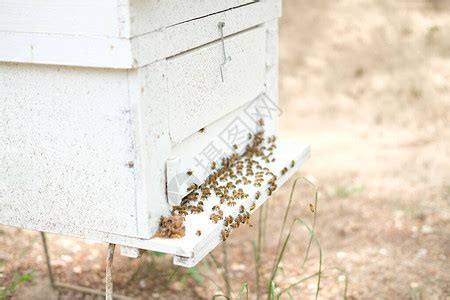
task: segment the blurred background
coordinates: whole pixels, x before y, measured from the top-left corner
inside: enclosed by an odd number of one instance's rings
[[[431,0],[387,1],[378,0],[332,1],[284,0],[284,15],[280,23],[280,105],[283,113],[280,119],[280,135],[295,137],[312,145],[312,156],[297,176],[313,175],[320,190],[316,230],[323,256],[320,299],[343,298],[347,279],[347,299],[450,299],[450,5],[448,1]],[[170,256],[151,252],[136,260],[115,256],[115,292],[145,299],[209,299],[216,293],[225,292],[221,276],[226,272],[229,276],[232,293],[236,295],[242,283],[248,282],[251,300],[256,297],[255,260],[251,243],[258,229],[254,227],[237,229],[228,240],[228,266],[217,268],[210,257],[193,269],[175,269]],[[55,299],[59,296],[49,287],[40,237],[37,233],[1,226],[0,231],[0,285],[17,299]],[[103,288],[106,245],[68,238],[48,235],[56,276],[59,280],[97,288]],[[309,236],[300,226],[293,232],[276,278],[276,286],[283,288],[318,271],[319,248],[313,243],[308,261],[301,267]],[[271,198],[267,215],[261,261],[261,280],[269,278],[284,211],[293,182],[292,180]],[[294,202],[289,219],[299,217],[311,223],[313,215],[308,204],[314,202],[314,189],[301,183],[295,191]],[[290,291],[295,299],[313,299],[318,281],[314,278],[298,285]],[[94,299],[80,294],[67,292],[59,295],[62,299]],[[213,256],[222,262],[223,249],[215,249]]]

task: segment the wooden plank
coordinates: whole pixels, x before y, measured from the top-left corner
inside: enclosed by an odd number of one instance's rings
[[[211,197],[207,202],[205,209],[205,213],[197,215],[188,215],[186,218],[186,236],[177,242],[182,244],[186,252],[190,252],[192,256],[174,256],[174,264],[186,267],[193,267],[199,262],[219,244],[222,242],[220,234],[223,227],[222,222],[215,224],[210,221],[209,217],[212,212],[211,207],[219,203],[218,197]],[[275,154],[277,161],[268,165],[270,170],[278,177],[277,184],[279,188],[297,171],[310,154],[310,150],[309,146],[300,144],[292,141],[285,141],[278,144],[278,148]],[[266,185],[261,188],[257,188],[253,186],[248,187],[243,185],[236,188],[243,188],[245,192],[251,195],[248,199],[240,200],[238,205],[231,207],[225,207],[224,216],[231,215],[235,217],[239,214],[239,205],[243,205],[248,211],[254,201],[256,205],[256,209],[251,212],[254,213],[269,197],[267,193],[268,186]],[[195,234],[198,229],[202,229],[202,236],[205,235],[203,239]],[[259,191],[262,197],[256,200],[254,195]],[[288,167],[288,172],[282,175],[282,168]],[[295,161],[295,167],[290,167],[292,161]]]
[[[224,35],[227,36],[258,25],[270,20],[278,18],[281,14],[281,3],[277,0],[265,0],[220,13],[215,14],[189,22],[132,38],[132,46],[133,56],[138,67],[194,48],[219,39],[220,35],[218,28],[218,22],[225,22]]]
[[[75,66],[121,68],[125,69],[132,68],[133,64],[133,60],[131,56],[131,46],[128,39],[94,37],[48,34],[26,33],[0,32],[0,61],[9,62],[16,62],[38,64],[45,64]]]
[[[102,0],[90,1],[92,0],[79,0],[75,1],[69,0],[2,0],[0,3],[0,31],[5,32],[36,33],[41,33],[65,35],[75,35],[109,37],[120,37],[120,28],[119,15],[121,12],[119,8],[120,1]]]
[[[209,15],[232,8],[255,2],[255,0],[192,0],[188,1],[182,0],[171,0],[167,1],[151,0],[130,0],[131,28],[131,37],[148,33],[153,31],[172,26],[179,23],[184,22]]]
[[[254,99],[264,91],[265,55],[266,46],[265,31],[261,28],[256,28],[230,37],[225,40],[226,55],[232,59],[223,67],[224,82],[221,76],[221,66],[224,61],[222,46],[221,42],[216,42],[168,60],[168,89],[172,92],[169,101],[170,135],[173,142],[178,143],[190,135],[235,109]]]
[[[2,107],[0,143],[1,147],[0,179],[0,223],[14,226],[57,233],[81,232],[92,227],[100,231],[137,237],[135,191],[135,157],[133,133],[130,123],[130,104],[126,71],[67,67],[8,64],[0,63],[0,90]]]

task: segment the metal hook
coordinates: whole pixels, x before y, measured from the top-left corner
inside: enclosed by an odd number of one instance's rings
[[[230,60],[231,62],[231,57],[227,57],[226,54],[224,40],[224,34],[223,29],[225,25],[225,22],[219,22],[218,25],[220,31],[221,37],[221,42],[222,46],[223,56],[224,61],[223,62],[220,66],[221,76],[222,82],[224,82],[224,67]]]

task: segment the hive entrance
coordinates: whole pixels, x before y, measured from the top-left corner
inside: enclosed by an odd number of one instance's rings
[[[232,229],[237,228],[242,224],[250,225],[250,214],[258,205],[261,194],[260,190],[249,189],[250,186],[257,188],[264,184],[268,185],[267,192],[269,196],[277,189],[277,176],[270,169],[270,165],[275,163],[274,151],[276,147],[276,136],[265,138],[263,127],[263,121],[259,120],[260,129],[255,135],[249,134],[249,142],[245,149],[244,153],[240,155],[236,152],[222,159],[220,165],[214,162],[210,165],[212,172],[201,185],[192,184],[189,188],[189,194],[184,197],[180,204],[172,207],[172,216],[162,218],[157,236],[162,237],[176,238],[181,236],[172,232],[169,227],[173,226],[173,222],[168,221],[174,218],[195,217],[192,215],[206,214],[210,222],[216,224],[222,221],[223,227],[221,234],[221,239],[226,241]],[[196,235],[201,236],[201,228],[196,228]],[[252,202],[246,201],[249,197],[254,198]],[[188,176],[194,175],[191,171],[187,171]],[[291,161],[290,167],[294,167],[295,163]]]

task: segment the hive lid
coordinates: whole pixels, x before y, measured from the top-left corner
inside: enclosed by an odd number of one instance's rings
[[[132,0],[100,1],[96,2],[88,1],[56,0],[46,1],[45,6],[42,1],[26,0],[0,2],[0,61],[9,62],[129,69],[146,65],[153,62],[194,48],[219,39],[218,22],[225,22],[224,32],[225,36],[244,30],[278,17],[281,13],[280,0],[254,1],[250,0],[170,1],[144,1]]]

